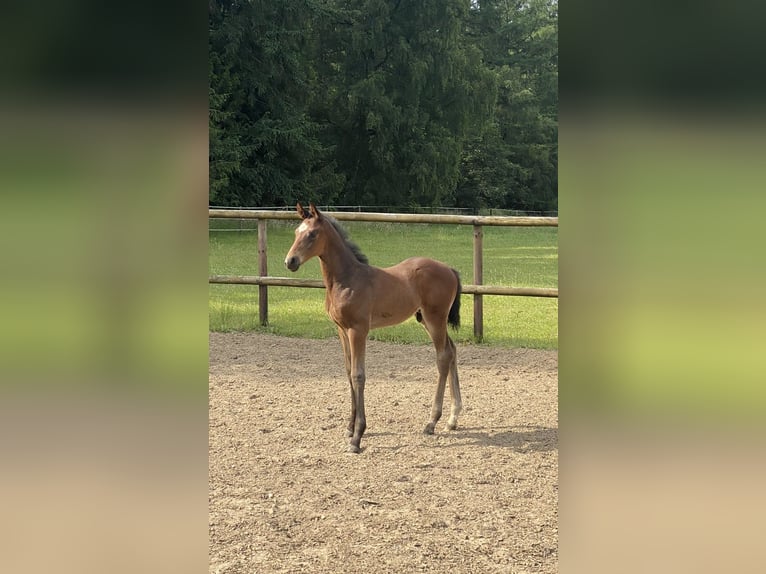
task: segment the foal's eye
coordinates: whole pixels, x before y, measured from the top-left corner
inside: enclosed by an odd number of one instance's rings
[[[313,240],[316,238],[317,232],[316,230],[311,230],[307,235],[307,236],[309,240]]]

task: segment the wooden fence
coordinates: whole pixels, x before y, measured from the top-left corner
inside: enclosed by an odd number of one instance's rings
[[[474,336],[478,342],[483,339],[483,295],[558,297],[558,289],[550,288],[516,287],[483,285],[483,226],[520,226],[524,227],[543,226],[558,226],[558,217],[472,216],[462,215],[405,214],[343,212],[326,212],[339,221],[448,224],[473,225],[473,284],[463,285],[463,293],[474,295]],[[259,320],[262,325],[268,324],[268,286],[280,286],[310,288],[324,288],[322,281],[268,276],[267,265],[267,220],[298,220],[300,216],[294,211],[243,210],[233,209],[209,209],[209,219],[256,219],[258,223],[258,276],[211,275],[208,283],[259,285]]]

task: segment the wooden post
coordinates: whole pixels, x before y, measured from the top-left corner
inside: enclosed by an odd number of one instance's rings
[[[267,267],[267,219],[258,219],[258,263],[259,275],[263,277],[268,276]],[[268,324],[268,285],[259,285],[259,320],[262,327]]]
[[[481,225],[473,225],[473,283],[480,286],[483,282],[483,230]],[[481,342],[483,338],[483,299],[481,294],[474,294],[474,337],[477,342]]]

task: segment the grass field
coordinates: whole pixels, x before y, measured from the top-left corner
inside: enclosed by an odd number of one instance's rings
[[[269,327],[258,325],[258,287],[237,285],[209,285],[209,325],[211,331],[262,331],[289,336],[323,338],[336,336],[336,328],[324,312],[324,289],[269,287]],[[471,226],[345,222],[344,226],[373,264],[382,267],[390,266],[410,256],[419,255],[441,260],[460,271],[463,283],[472,283],[472,230]],[[558,287],[558,228],[514,228],[484,227],[484,284],[539,287]],[[507,346],[541,348],[558,348],[558,300],[548,298],[484,296],[484,343]],[[241,231],[209,231],[209,270],[211,274],[257,275],[257,233],[251,230]],[[296,222],[268,221],[268,275],[321,279],[319,260],[311,260],[294,274],[284,268],[283,259],[293,241]],[[373,331],[370,338],[406,343],[430,341],[424,330],[413,318],[400,325]],[[473,295],[463,295],[461,303],[461,329],[452,337],[465,343],[473,339]],[[213,221],[214,227],[239,226],[238,221]]]

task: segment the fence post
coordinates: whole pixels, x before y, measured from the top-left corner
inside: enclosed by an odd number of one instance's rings
[[[473,281],[475,285],[479,285],[483,284],[483,230],[481,225],[473,225]],[[483,338],[483,300],[481,294],[474,294],[474,337],[477,342],[481,342]]]
[[[259,275],[263,277],[268,276],[267,267],[267,219],[258,219],[258,263]],[[262,326],[268,325],[268,287],[265,285],[259,285],[259,321]]]

